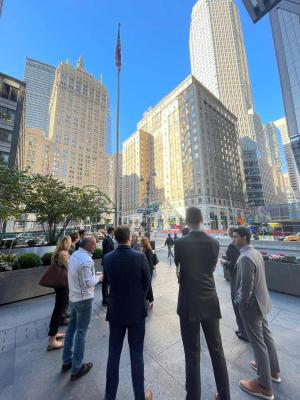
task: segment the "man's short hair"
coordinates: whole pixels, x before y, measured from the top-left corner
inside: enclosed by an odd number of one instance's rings
[[[247,228],[245,227],[236,227],[238,228],[234,228],[233,232],[236,233],[243,238],[244,237],[248,238],[247,239],[247,242],[250,243],[251,235],[251,234]]]
[[[188,227],[184,227],[183,229],[182,227],[182,236],[186,236],[189,232],[189,228]]]
[[[78,232],[74,232],[70,234],[70,237],[73,243],[76,239],[80,238],[79,237],[79,233]]]
[[[78,234],[79,232],[79,235],[84,235],[85,234],[85,230],[84,229],[80,229],[82,230],[79,230]]]
[[[80,247],[83,247],[81,248],[86,249],[91,242],[96,240],[95,239],[93,236],[85,236],[81,241]]]
[[[107,233],[110,234],[115,231],[114,227],[113,226],[109,226],[107,229]]]
[[[186,217],[185,219],[187,224],[190,225],[198,225],[203,222],[202,214],[200,209],[194,206],[193,206],[186,208]]]
[[[128,242],[130,238],[130,230],[129,226],[125,225],[119,225],[115,230],[115,238],[119,244],[124,244]]]

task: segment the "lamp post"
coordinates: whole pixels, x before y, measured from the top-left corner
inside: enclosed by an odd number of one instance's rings
[[[150,224],[150,205],[151,185],[151,178],[157,176],[156,172],[154,171],[150,173],[146,181],[146,212],[142,215],[146,216],[146,230],[145,235],[150,241],[150,231],[151,233]],[[144,181],[144,177],[142,176],[141,175],[140,182],[142,182]]]
[[[230,203],[230,205],[232,212],[233,217],[234,225],[236,225],[236,221],[235,214],[234,212],[232,199],[229,186],[225,186],[225,187],[228,191]]]

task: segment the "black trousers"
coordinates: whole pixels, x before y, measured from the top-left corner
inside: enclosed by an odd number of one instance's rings
[[[150,286],[147,292],[146,296],[146,300],[148,300],[151,304],[154,300],[153,291],[151,282],[150,282]],[[152,271],[150,270],[151,281],[152,281],[153,273],[153,269]]]
[[[62,320],[64,314],[67,308],[68,304],[69,297],[68,296],[69,293],[68,288],[64,288],[60,289],[55,289],[55,304],[53,312],[51,317],[49,329],[48,336],[54,336],[57,334],[59,326]]]
[[[110,322],[109,351],[106,375],[106,381],[105,400],[115,400],[119,381],[119,366],[123,343],[126,332],[127,329],[128,333],[128,340],[130,352],[132,381],[135,400],[145,400],[144,385],[144,364],[143,353],[145,330],[145,321],[142,323],[131,325],[124,325]]]
[[[108,300],[108,284],[104,274],[104,278],[102,284],[102,300],[103,302],[107,302]]]
[[[230,400],[230,392],[228,374],[219,327],[219,320],[205,320],[194,322],[181,317],[180,322],[181,332],[185,354],[186,374],[186,389],[187,393],[186,400],[197,400],[201,399],[200,363],[200,324],[201,324],[205,337],[212,363],[218,393],[219,393],[219,400]]]

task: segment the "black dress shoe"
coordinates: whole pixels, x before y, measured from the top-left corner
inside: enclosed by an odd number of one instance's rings
[[[83,376],[87,374],[93,366],[93,363],[91,362],[87,362],[89,363],[84,363],[79,371],[75,374],[71,374],[71,381],[77,380],[78,379]]]
[[[72,366],[72,363],[68,363],[70,364],[63,364],[61,368],[61,372],[64,373],[70,370]]]
[[[246,342],[249,343],[249,342],[248,338],[247,338],[243,336],[242,335],[239,331],[237,334],[236,332],[237,337],[241,340]]]

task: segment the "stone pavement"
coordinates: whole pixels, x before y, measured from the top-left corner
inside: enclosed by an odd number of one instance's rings
[[[54,299],[52,295],[0,307],[0,400],[102,400],[104,396],[106,363],[108,346],[108,326],[105,320],[105,310],[101,306],[100,286],[96,292],[92,321],[87,337],[86,360],[94,362],[94,366],[90,373],[76,382],[70,382],[69,374],[60,375],[61,359],[62,351],[46,352],[47,330]],[[157,267],[157,274],[153,280],[155,300],[154,308],[147,320],[145,344],[145,374],[146,386],[152,389],[155,400],[181,400],[185,399],[184,380],[184,356],[176,310],[177,293],[178,289],[174,266],[170,267],[166,261],[166,252],[161,250],[158,254],[161,262]],[[273,383],[275,400],[300,400],[300,299],[276,293],[271,293],[273,309],[269,319],[272,332],[276,341],[281,368],[283,381],[280,385]],[[216,272],[216,282],[222,310],[221,330],[230,378],[232,400],[244,400],[253,398],[239,389],[238,382],[241,378],[255,378],[255,373],[248,364],[253,357],[250,346],[238,340],[234,333],[235,323],[229,293],[229,283],[224,280],[219,266]],[[202,383],[202,400],[211,400],[216,390],[210,361],[204,338],[202,335],[201,371]],[[129,352],[126,340],[121,359],[119,388],[117,398],[121,400],[134,400],[131,382]]]

